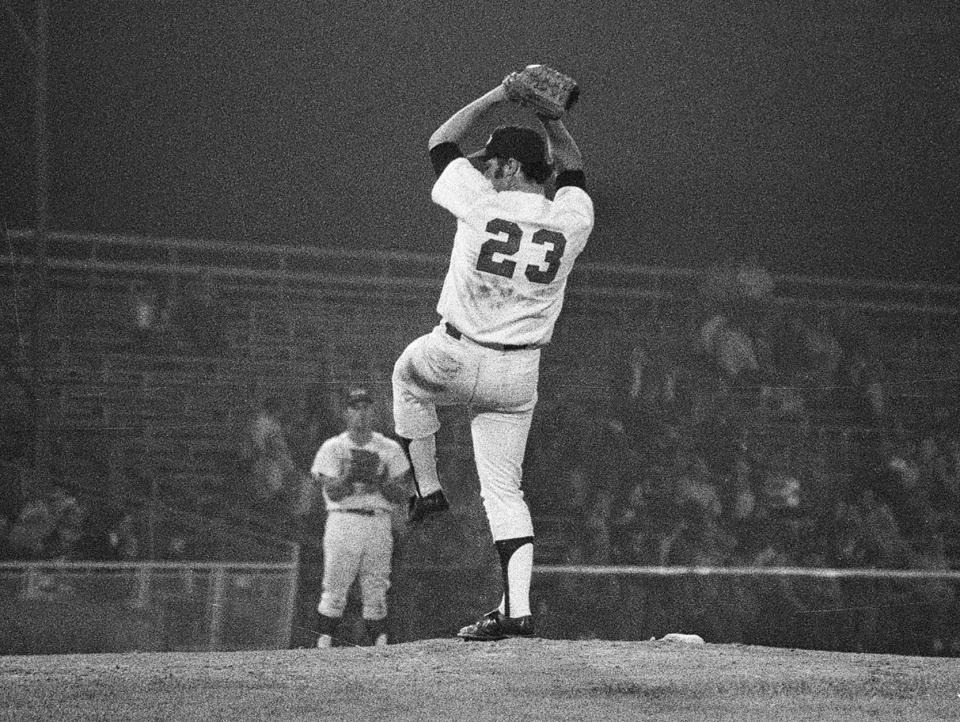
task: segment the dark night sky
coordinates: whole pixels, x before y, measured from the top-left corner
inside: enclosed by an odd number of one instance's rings
[[[425,146],[431,131],[457,108],[528,62],[547,62],[578,77],[584,93],[568,124],[581,146],[599,213],[586,260],[695,268],[750,253],[777,272],[960,283],[956,249],[960,222],[960,15],[955,2],[732,2],[611,0],[599,8],[578,0],[548,3],[412,2],[212,2],[122,0],[81,3],[51,0],[51,227],[308,245],[446,251],[453,223],[429,202],[430,169]],[[12,228],[33,225],[30,54],[5,15],[2,20],[3,215]],[[32,1],[10,2],[32,29]],[[498,120],[533,120],[511,110]]]

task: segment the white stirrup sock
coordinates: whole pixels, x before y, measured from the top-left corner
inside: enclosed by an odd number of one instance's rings
[[[505,585],[504,596],[498,611],[510,617],[523,617],[531,614],[529,598],[533,564],[533,555],[534,547],[532,542],[525,539],[525,543],[511,552],[502,549],[501,554],[509,554],[505,572]]]
[[[426,437],[410,440],[408,451],[413,469],[416,484],[420,495],[425,496],[441,489],[437,468],[436,453],[436,439],[434,434]]]

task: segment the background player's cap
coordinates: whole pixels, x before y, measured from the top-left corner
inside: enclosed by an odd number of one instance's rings
[[[520,126],[502,126],[494,130],[483,149],[467,157],[484,161],[497,157],[505,159],[514,158],[522,163],[531,165],[540,164],[549,165],[549,161],[546,144],[542,135],[532,128]]]
[[[358,386],[354,386],[349,389],[346,395],[346,407],[354,407],[365,404],[372,404],[373,402],[372,396],[366,387]]]

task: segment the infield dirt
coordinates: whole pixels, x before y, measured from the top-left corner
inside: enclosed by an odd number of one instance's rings
[[[249,652],[116,654],[0,657],[0,720],[318,720],[434,719],[455,720],[860,720],[960,720],[960,661],[951,659],[840,653],[730,645],[691,646],[665,641],[638,642],[515,640],[496,643],[466,643],[455,640],[427,640],[383,647]]]

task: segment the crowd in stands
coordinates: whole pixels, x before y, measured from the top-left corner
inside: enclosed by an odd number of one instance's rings
[[[919,415],[902,415],[895,402],[898,381],[889,365],[899,355],[917,354],[917,338],[888,338],[845,307],[790,306],[774,302],[774,279],[753,260],[706,274],[695,304],[657,306],[625,330],[629,343],[613,373],[613,388],[596,389],[595,399],[612,398],[612,403],[569,402],[562,382],[543,386],[525,463],[525,486],[535,516],[559,525],[562,558],[590,563],[930,567],[960,566],[960,434],[957,367],[938,369],[947,382],[937,404],[931,391]],[[317,388],[302,397],[315,399],[303,409],[284,409],[281,400],[268,398],[253,410],[236,446],[236,465],[224,465],[225,487],[234,487],[245,509],[283,528],[285,515],[295,504],[317,442],[337,427]],[[23,482],[24,462],[4,465],[4,505],[0,512],[0,554],[17,558],[59,558],[91,552],[104,559],[132,553],[120,542],[126,512],[111,505],[78,503],[79,491]],[[203,356],[228,343],[217,319],[222,314],[214,281],[207,273],[188,283],[172,303],[158,286],[135,284],[130,293],[134,345],[138,353],[167,343]],[[99,526],[94,536],[77,527]],[[960,343],[940,336],[938,344]]]
[[[930,397],[919,415],[899,413],[883,347],[891,340],[872,337],[870,326],[841,311],[791,308],[769,302],[773,284],[761,270],[741,267],[719,271],[701,290],[701,301],[677,319],[657,310],[638,326],[610,406],[600,408],[543,399],[532,435],[524,482],[536,509],[554,519],[567,520],[560,532],[569,538],[566,561],[601,564],[935,568],[960,567],[960,430],[956,367],[941,398]]]
[[[0,484],[3,490],[2,507],[0,511],[0,560],[84,561],[89,560],[118,561],[139,559],[139,544],[134,511],[118,503],[106,503],[99,497],[85,497],[82,493],[47,475],[39,475],[28,464],[3,462],[0,466]]]
[[[693,302],[652,305],[649,314],[623,326],[624,348],[597,355],[596,388],[571,390],[580,380],[544,377],[525,462],[524,487],[535,518],[540,562],[664,566],[960,569],[960,341],[949,328],[935,328],[925,345],[939,350],[941,365],[926,364],[922,324],[899,334],[888,333],[849,308],[777,303],[772,277],[754,263],[722,268],[706,278]],[[111,487],[93,494],[81,468],[43,476],[31,470],[29,442],[6,435],[0,475],[0,560],[107,560],[204,558],[204,548],[185,533],[147,542],[143,535],[150,481],[140,477],[144,460],[133,448],[130,463],[110,461]],[[319,387],[306,389],[295,405],[268,396],[252,408],[238,436],[225,441],[222,488],[229,492],[210,513],[281,534],[298,532],[290,521],[317,443],[338,430],[338,421]],[[137,284],[131,288],[130,354],[176,353],[211,358],[230,346],[212,278],[205,275],[186,285],[173,303],[161,287]],[[412,536],[404,543],[436,552],[432,561],[457,567],[480,550],[458,542],[438,551],[436,541]],[[560,596],[601,606],[625,594],[587,585]],[[717,608],[760,603],[738,586],[736,593],[717,593]],[[956,609],[950,592],[935,584],[927,590],[937,601],[921,610]],[[444,538],[459,538],[456,527],[483,520],[455,508]],[[960,629],[934,638],[960,655]],[[919,409],[902,405],[903,389],[917,393]],[[311,536],[316,543],[323,519],[312,519]],[[97,447],[91,453],[112,458],[116,451]]]
[[[211,356],[223,352],[230,344],[218,287],[212,275],[207,271],[190,280],[177,294],[153,282],[139,281],[131,284],[128,299],[132,330],[127,350],[136,353],[154,353],[176,350]]]

